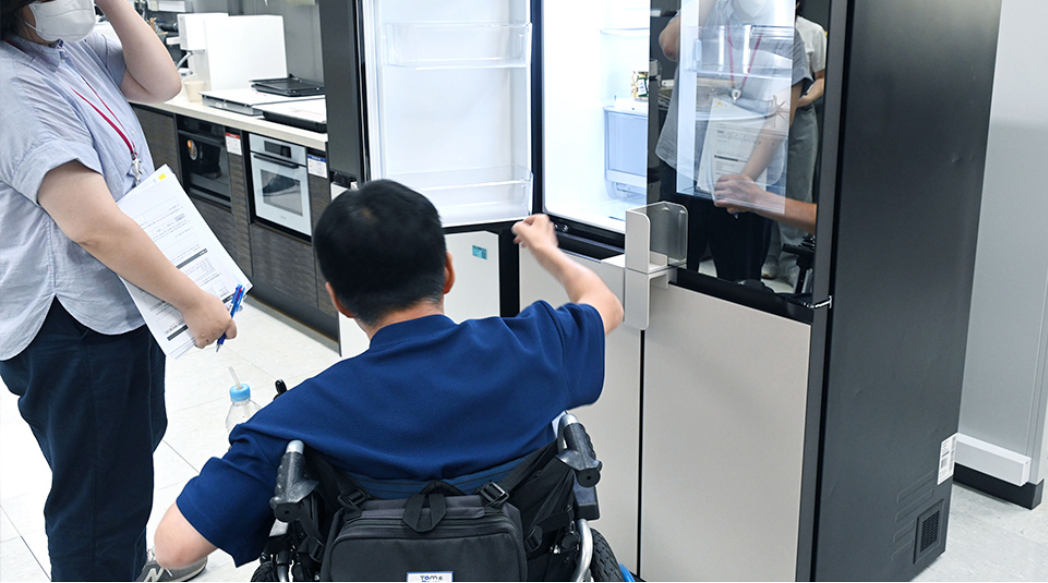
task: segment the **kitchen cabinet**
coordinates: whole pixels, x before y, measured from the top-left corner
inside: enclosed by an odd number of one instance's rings
[[[251,220],[251,214],[249,198],[249,188],[245,160],[242,151],[228,152],[231,201],[233,222],[235,236],[234,245],[237,253],[233,255],[239,266],[249,277],[253,277],[251,245],[249,227]],[[241,131],[226,127],[226,133],[240,138],[243,144],[243,137]]]
[[[157,169],[166,163],[176,174],[181,179],[175,117],[171,114],[136,105],[131,105],[138,119],[155,165]]]

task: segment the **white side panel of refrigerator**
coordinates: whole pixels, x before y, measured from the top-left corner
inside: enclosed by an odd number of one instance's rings
[[[467,319],[478,319],[500,315],[499,246],[498,235],[485,231],[458,233],[446,236],[447,248],[452,255],[456,278],[453,288],[445,297],[445,314],[455,322],[460,323]]]
[[[606,338],[604,390],[595,404],[572,411],[585,427],[592,440],[597,457],[603,464],[601,480],[597,488],[602,517],[592,524],[608,541],[618,561],[635,573],[637,568],[640,452],[640,332],[621,325]],[[521,308],[542,299],[556,307],[568,301],[565,290],[549,273],[542,269],[529,251],[521,249],[520,254]],[[597,272],[611,289],[622,299],[623,271],[588,258],[575,256],[575,260]]]
[[[546,2],[542,24],[543,114],[543,183],[544,205],[547,212],[617,232],[624,232],[624,210],[646,204],[647,164],[647,75],[649,67],[649,34],[650,8],[647,0],[586,0],[567,3]]]
[[[531,26],[528,0],[461,0],[442,2],[423,0],[371,0],[364,3],[367,104],[371,177],[397,180],[425,194],[438,207],[445,227],[519,219],[530,213],[531,204],[530,66]]]
[[[459,233],[446,236],[447,249],[452,253],[456,274],[456,280],[450,293],[445,296],[445,314],[458,324],[465,320],[498,316],[500,312],[498,235],[485,231]],[[339,315],[340,354],[343,359],[356,356],[367,350],[370,342],[366,335],[353,320]]]

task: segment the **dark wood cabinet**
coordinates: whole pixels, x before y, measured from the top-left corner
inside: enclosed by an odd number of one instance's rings
[[[237,253],[233,255],[238,265],[245,274],[250,277],[254,276],[252,262],[252,251],[249,227],[251,223],[251,199],[247,166],[242,152],[227,152],[230,182],[230,193],[235,236],[234,243]],[[226,128],[226,132],[240,137],[242,145],[248,139],[238,130]]]
[[[222,245],[236,262],[237,261],[238,251],[235,241],[235,230],[233,217],[228,208],[190,196],[190,199],[199,212],[208,226]]]
[[[141,126],[156,169],[167,164],[175,173],[181,180],[181,173],[177,139],[177,129],[174,115],[140,106],[132,106]]]
[[[311,220],[314,231],[323,212],[331,201],[330,184],[326,177],[320,177],[310,174],[309,179],[309,187],[311,206]],[[318,309],[326,315],[337,318],[338,314],[331,302],[325,286],[326,281],[317,262],[315,266],[316,280],[316,297]],[[324,153],[316,151],[309,151],[311,155],[324,157]]]
[[[311,245],[297,238],[260,224],[251,224],[250,232],[254,280],[289,296],[304,307],[317,309],[316,273],[312,249]]]

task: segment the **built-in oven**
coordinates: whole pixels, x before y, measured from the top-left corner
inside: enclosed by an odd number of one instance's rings
[[[255,216],[306,236],[311,236],[311,226],[306,147],[288,143],[252,133],[249,140],[253,181],[253,195]]]
[[[224,126],[179,115],[178,120],[179,153],[181,165],[183,185],[189,195],[216,203],[227,208],[231,208],[231,187],[227,151],[225,145],[225,133]]]

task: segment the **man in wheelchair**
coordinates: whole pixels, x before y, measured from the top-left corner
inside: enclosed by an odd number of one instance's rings
[[[559,249],[552,224],[544,215],[534,215],[512,226],[518,243],[531,250],[537,261],[563,285],[571,302],[555,309],[543,301],[529,305],[517,317],[470,320],[457,324],[443,315],[443,296],[451,290],[456,276],[436,209],[425,197],[393,181],[374,181],[337,197],[323,214],[313,235],[317,258],[335,308],[355,321],[370,339],[369,349],[357,357],[343,360],[284,394],[230,434],[231,447],[224,457],[210,459],[196,478],[192,479],[162,519],[155,536],[157,562],[169,569],[193,563],[219,547],[231,555],[238,566],[260,558],[275,519],[270,505],[282,456],[290,441],[301,440],[317,456],[340,472],[350,472],[366,491],[403,482],[414,484],[443,480],[464,491],[501,479],[530,455],[555,439],[551,423],[562,411],[593,403],[603,390],[604,337],[622,321],[622,304],[595,273],[573,261]]]

